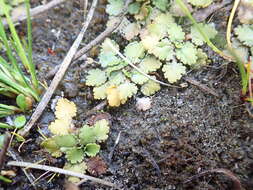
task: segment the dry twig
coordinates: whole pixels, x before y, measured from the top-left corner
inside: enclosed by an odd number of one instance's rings
[[[23,136],[27,134],[30,130],[34,124],[41,115],[51,98],[58,85],[62,79],[70,64],[80,44],[92,18],[97,4],[98,0],[94,0],[91,7],[87,17],[87,19],[82,28],[78,36],[68,52],[61,65],[58,71],[52,81],[49,87],[38,105],[31,118],[23,129],[19,131],[19,134]]]
[[[84,178],[91,181],[104,185],[111,187],[116,188],[118,189],[115,184],[112,183],[101,179],[90,176],[75,172],[67,170],[61,169],[62,168],[53,167],[45,165],[41,165],[27,162],[21,162],[11,161],[7,163],[7,165],[12,166],[26,167],[36,169],[42,170],[49,171],[66,175],[68,175],[84,179]]]
[[[212,173],[220,173],[224,174],[230,178],[233,182],[233,190],[243,190],[243,189],[241,185],[240,181],[231,171],[227,169],[219,168],[220,169],[215,169],[209,170],[202,172],[201,173],[194,176],[186,180],[184,183],[188,183],[193,180],[206,175]]]
[[[32,9],[31,10],[31,18],[48,10],[60,4],[61,3],[65,2],[67,0],[54,0],[44,5],[38,6]],[[27,18],[26,13],[25,13],[18,15],[14,16],[11,18],[14,23],[20,22],[26,20]],[[3,22],[4,26],[7,26],[8,24],[6,20],[7,19],[3,19]]]

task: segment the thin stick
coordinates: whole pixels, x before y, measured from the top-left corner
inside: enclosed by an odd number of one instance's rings
[[[84,47],[77,52],[73,59],[74,60],[76,60],[86,53],[93,47],[100,43],[101,42],[114,31],[116,30],[122,21],[124,15],[128,7],[128,5],[133,1],[131,0],[127,0],[124,7],[122,12],[121,14],[115,22],[112,27],[105,28],[107,29],[99,35],[92,41]]]
[[[212,89],[203,84],[202,84],[199,82],[189,77],[186,77],[183,79],[193,85],[197,86],[198,87],[203,91],[213,95],[214,96],[218,97],[218,98],[220,97],[219,94],[218,94]]]
[[[54,0],[44,5],[38,6],[32,9],[31,10],[31,17],[33,17],[46,11],[56,6],[61,3],[65,2],[67,0]],[[11,19],[14,23],[21,22],[27,19],[27,15],[28,14],[24,13],[20,15],[18,15],[11,17]],[[6,20],[7,19],[3,19],[3,22],[4,26],[7,26],[8,24]]]
[[[86,178],[88,180],[104,185],[111,187],[117,188],[115,184],[112,183],[101,179],[90,176],[75,172],[55,167],[51,167],[51,166],[35,164],[27,162],[21,162],[11,161],[6,164],[10,166],[28,167],[30,168],[42,170],[49,171],[62,174],[76,177],[81,178]]]
[[[180,87],[166,83],[160,81],[150,76],[144,72],[136,66],[128,59],[114,47],[114,45],[109,41],[107,42],[109,46],[113,49],[113,51],[117,53],[119,56],[120,57],[128,64],[140,73],[149,79],[158,83],[162,85],[170,87],[180,88],[182,87]]]
[[[35,178],[32,173],[22,168],[22,170],[30,183],[32,184],[35,189],[37,189],[35,185],[33,183],[35,179]],[[21,161],[22,163],[22,158],[10,147],[9,146],[8,153],[12,158],[13,159],[17,161]]]
[[[235,0],[234,3],[230,16],[228,22],[227,26],[226,37],[228,48],[232,48],[232,45],[230,40],[231,38],[231,32],[232,24],[235,13],[236,10],[240,2],[240,0]]]
[[[19,131],[19,134],[23,136],[27,134],[30,130],[34,124],[41,115],[51,98],[58,85],[62,79],[70,64],[80,44],[92,18],[94,14],[94,13],[98,0],[93,0],[93,2],[87,17],[87,19],[82,28],[78,36],[64,59],[58,71],[52,81],[50,85],[39,104],[38,105],[31,118],[28,122],[24,128]]]

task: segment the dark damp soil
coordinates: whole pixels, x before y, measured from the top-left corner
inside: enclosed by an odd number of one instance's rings
[[[239,75],[234,65],[228,64],[209,51],[209,55],[213,62],[209,65],[187,75],[214,89],[219,97],[213,96],[190,84],[186,88],[178,89],[163,87],[161,91],[152,96],[152,108],[144,112],[136,110],[136,98],[141,97],[140,93],[118,109],[105,107],[104,111],[109,113],[113,119],[109,139],[103,144],[100,155],[108,166],[107,172],[99,177],[117,184],[123,189],[140,190],[144,189],[181,190],[229,190],[233,188],[233,183],[229,178],[221,174],[206,175],[186,183],[183,182],[202,171],[219,168],[228,169],[238,176],[245,190],[253,190],[253,119],[250,118],[240,97],[240,80]],[[56,65],[60,64],[66,53],[78,34],[83,18],[80,9],[79,0],[65,3],[51,10],[34,20],[33,34],[34,38],[34,56],[41,80],[50,83],[45,77]],[[78,116],[75,122],[76,127],[81,127],[87,118],[85,113],[100,102],[91,99],[91,89],[84,86],[84,77],[86,70],[83,66],[82,60],[70,67],[63,81],[56,92],[55,97],[64,93],[64,96],[75,102],[78,107]],[[25,162],[36,162],[46,158],[46,164],[62,168],[65,162],[64,158],[52,159],[47,153],[43,152],[39,146],[41,139],[36,127],[40,127],[43,131],[54,118],[53,113],[49,106],[35,127],[27,138],[32,140],[23,146],[19,154]],[[100,2],[99,7],[82,45],[95,38],[105,27],[106,17],[103,11],[104,2]],[[25,176],[19,168],[5,166],[4,170],[11,169],[17,171],[17,176],[13,178],[13,184],[0,184],[5,189],[33,189]],[[46,179],[38,180],[37,189],[63,189],[65,178],[61,174],[50,182]],[[109,189],[92,183],[84,183],[81,188],[86,190]],[[114,150],[112,160],[109,159],[109,155],[113,148],[116,138],[121,133],[119,143]],[[38,177],[44,172],[36,170],[32,170],[33,176]],[[56,55],[50,54],[49,49],[53,49]],[[16,144],[12,147],[16,150],[20,144]],[[95,50],[90,54],[97,54]],[[9,156],[7,160],[12,160]]]

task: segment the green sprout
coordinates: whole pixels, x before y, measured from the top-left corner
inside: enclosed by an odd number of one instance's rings
[[[0,57],[0,94],[12,98],[16,98],[16,102],[18,106],[11,106],[0,104],[0,118],[19,112],[23,112],[28,110],[31,108],[33,101],[40,101],[39,82],[36,75],[35,66],[33,63],[32,54],[32,32],[31,27],[30,4],[30,0],[25,0],[27,16],[27,23],[28,43],[27,47],[22,44],[10,16],[8,7],[4,0],[0,0],[0,6],[3,13],[6,19],[10,32],[9,36],[7,33],[1,20],[0,23],[0,41],[3,45],[6,53],[6,55]],[[20,60],[25,70],[20,69],[22,68],[18,61]],[[16,59],[18,55],[19,59]]]

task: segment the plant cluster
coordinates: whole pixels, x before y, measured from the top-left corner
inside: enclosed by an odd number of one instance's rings
[[[163,76],[170,84],[178,82],[188,69],[198,67],[207,63],[207,55],[200,47],[206,42],[195,25],[191,25],[184,30],[178,21],[178,17],[172,15],[167,8],[169,2],[162,0],[157,1],[137,1],[130,4],[128,11],[136,20],[131,22],[125,18],[118,30],[129,43],[120,54],[120,46],[114,41],[108,38],[104,42],[101,46],[101,50],[98,57],[98,61],[100,68],[90,70],[86,79],[86,85],[93,86],[94,99],[107,99],[110,106],[118,106],[125,103],[127,99],[136,94],[139,88],[143,95],[149,96],[161,89],[160,84],[157,80],[157,73],[163,73]],[[117,15],[123,6],[123,1],[119,0],[111,0],[107,6],[106,12],[111,16]],[[204,23],[199,23],[199,27],[205,32],[209,39],[214,39],[217,33],[213,23],[206,24]],[[131,67],[128,62],[133,63],[138,69]],[[198,5],[203,7],[207,6],[207,1],[205,5]]]
[[[0,104],[0,118],[9,115],[19,112],[23,112],[31,109],[33,101],[39,101],[39,83],[37,79],[35,68],[32,57],[32,39],[31,30],[30,7],[29,0],[25,0],[27,13],[28,16],[27,23],[28,43],[25,39],[21,40],[18,35],[9,14],[9,10],[8,6],[4,0],[0,0],[0,4],[1,10],[5,16],[10,30],[10,35],[8,35],[6,31],[2,22],[2,16],[0,23],[0,41],[4,46],[4,50],[1,50],[6,54],[1,56],[0,57],[0,94],[12,98],[16,98],[16,102],[18,107],[4,104]],[[20,59],[22,65],[18,63]]]
[[[188,69],[198,68],[208,62],[208,58],[205,52],[201,48],[206,42],[214,51],[222,56],[232,56],[229,52],[224,53],[217,48],[210,40],[216,39],[217,33],[214,23],[197,23],[191,15],[192,7],[202,8],[210,5],[214,1],[210,0],[201,1],[197,0],[188,0],[189,4],[185,4],[180,0],[169,1],[167,0],[136,0],[128,6],[128,16],[124,18],[117,31],[123,36],[128,43],[120,53],[120,45],[108,38],[103,42],[98,58],[98,63],[100,68],[89,70],[86,80],[86,85],[93,87],[94,99],[107,99],[110,106],[118,106],[125,103],[127,99],[133,96],[139,89],[144,95],[149,96],[160,90],[160,83],[157,79],[165,78],[170,84],[178,82]],[[244,58],[244,64],[248,60],[248,50],[245,46],[252,47],[252,40],[253,32],[252,25],[248,24],[243,24],[235,28],[235,33],[239,40],[235,46],[237,55],[247,54]],[[120,13],[124,5],[123,0],[109,0],[106,11],[109,15],[108,27],[113,22],[113,18]],[[189,24],[185,18],[186,15],[194,24]],[[161,77],[160,73],[163,73],[163,77]]]
[[[8,12],[12,11],[14,8],[18,6],[23,4],[25,1],[26,0],[7,0],[5,8]],[[4,11],[2,7],[0,7],[0,16],[4,16]]]
[[[68,162],[66,163],[64,168],[73,171],[84,173],[87,168],[86,164],[83,160],[87,157],[93,157],[97,155],[100,151],[100,147],[99,143],[104,142],[108,137],[109,129],[110,129],[108,121],[104,119],[96,121],[94,125],[90,126],[86,125],[79,129],[74,129],[71,124],[72,118],[76,116],[76,107],[74,103],[63,98],[58,100],[55,110],[56,120],[49,125],[49,129],[53,136],[45,139],[40,145],[44,148],[54,157],[61,157],[64,153]],[[75,180],[75,177],[70,179]]]

